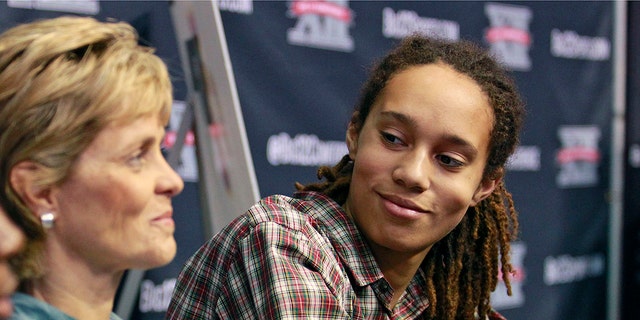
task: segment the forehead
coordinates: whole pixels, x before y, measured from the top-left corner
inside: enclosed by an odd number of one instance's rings
[[[447,88],[451,91],[457,94],[461,92],[469,93],[458,97],[464,97],[470,94],[479,95],[483,96],[482,99],[487,99],[486,95],[482,90],[481,86],[473,79],[469,76],[458,71],[448,64],[441,62],[436,62],[428,64],[415,65],[399,71],[392,76],[389,80],[383,91],[388,91],[390,87],[395,87],[392,89],[398,90],[397,86],[400,85],[408,88],[421,87],[426,90],[432,87]]]
[[[107,103],[102,106],[103,111],[106,112],[105,119],[108,124],[125,125],[135,121],[141,118],[154,117],[158,118],[161,123],[166,124],[169,119],[172,107],[172,101],[170,97],[160,92],[155,91],[148,87],[137,88],[133,87],[125,89],[120,93],[119,98],[115,97]]]
[[[152,139],[160,139],[164,133],[164,127],[157,114],[150,114],[150,115],[124,121],[113,121],[100,131],[84,152],[85,155],[98,155],[102,154],[106,155],[111,153],[116,154],[119,152],[127,150],[133,146],[136,146],[145,140]]]
[[[449,135],[457,135],[481,144],[479,139],[488,141],[493,124],[493,112],[487,96],[473,79],[442,63],[438,63],[411,67],[395,75],[387,84],[373,106],[372,113],[377,119],[393,119],[410,127],[431,133],[438,132]],[[388,117],[391,112],[395,117]]]
[[[385,99],[402,100],[402,104],[415,104],[431,110],[441,110],[445,112],[456,112],[463,115],[468,114],[481,113],[493,115],[487,94],[482,89],[472,78],[443,63],[428,64],[410,67],[399,72],[392,77],[381,92],[377,100]]]

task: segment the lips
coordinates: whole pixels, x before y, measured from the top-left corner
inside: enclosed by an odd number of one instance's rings
[[[426,212],[427,210],[418,205],[414,202],[410,200],[400,197],[393,195],[381,195],[382,198],[393,203],[398,206],[408,209],[420,212]]]
[[[383,205],[388,213],[392,216],[396,218],[405,219],[416,219],[429,212],[412,201],[404,198],[392,195],[380,195],[383,201]]]
[[[169,211],[160,216],[152,220],[156,221],[155,220],[172,219],[172,211]]]
[[[154,224],[158,224],[170,227],[174,227],[175,223],[172,217],[172,211],[167,211],[167,212],[155,218],[151,221]]]

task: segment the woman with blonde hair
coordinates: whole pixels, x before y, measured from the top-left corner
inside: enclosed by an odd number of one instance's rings
[[[0,193],[0,204],[25,232],[27,240],[25,250],[11,262],[20,276],[19,292],[13,296],[14,310],[13,319],[118,319],[112,311],[116,291],[126,269],[146,269],[165,265],[173,259],[176,249],[171,198],[181,192],[184,183],[165,160],[160,148],[172,103],[172,87],[165,64],[146,47],[140,46],[134,29],[126,23],[103,23],[91,18],[62,17],[16,26],[0,35],[0,177],[5,186]]]

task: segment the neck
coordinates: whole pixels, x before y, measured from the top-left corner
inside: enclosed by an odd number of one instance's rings
[[[404,293],[406,289],[418,270],[429,250],[414,254],[402,253],[396,252],[383,247],[380,247],[370,243],[372,250],[384,277],[394,290],[393,297],[389,307],[390,309],[394,307]]]
[[[44,262],[45,272],[43,277],[33,281],[30,294],[36,298],[46,302],[72,317],[79,319],[109,319],[112,311],[116,292],[124,271],[112,272],[101,271],[82,259],[74,258],[67,254],[55,255],[55,251],[45,256]]]
[[[390,284],[393,289],[393,295],[392,299],[387,307],[392,310],[402,296],[428,253],[431,247],[425,249],[417,252],[396,251],[376,244],[368,239],[363,233],[365,240],[369,245],[376,261],[381,270],[386,281]],[[348,216],[353,219],[347,199],[343,207]]]
[[[115,290],[111,290],[89,289],[88,286],[76,285],[69,283],[61,283],[56,279],[51,279],[51,277],[46,276],[34,282],[32,295],[36,298],[50,304],[71,317],[79,319],[109,319],[114,303]]]

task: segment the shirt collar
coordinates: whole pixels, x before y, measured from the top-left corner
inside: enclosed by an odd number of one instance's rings
[[[310,210],[311,217],[318,222],[333,246],[345,268],[355,282],[359,286],[368,286],[384,277],[376,261],[370,248],[352,220],[341,206],[329,197],[323,194],[316,192],[297,192],[296,197],[303,200],[309,200],[318,210]]]

